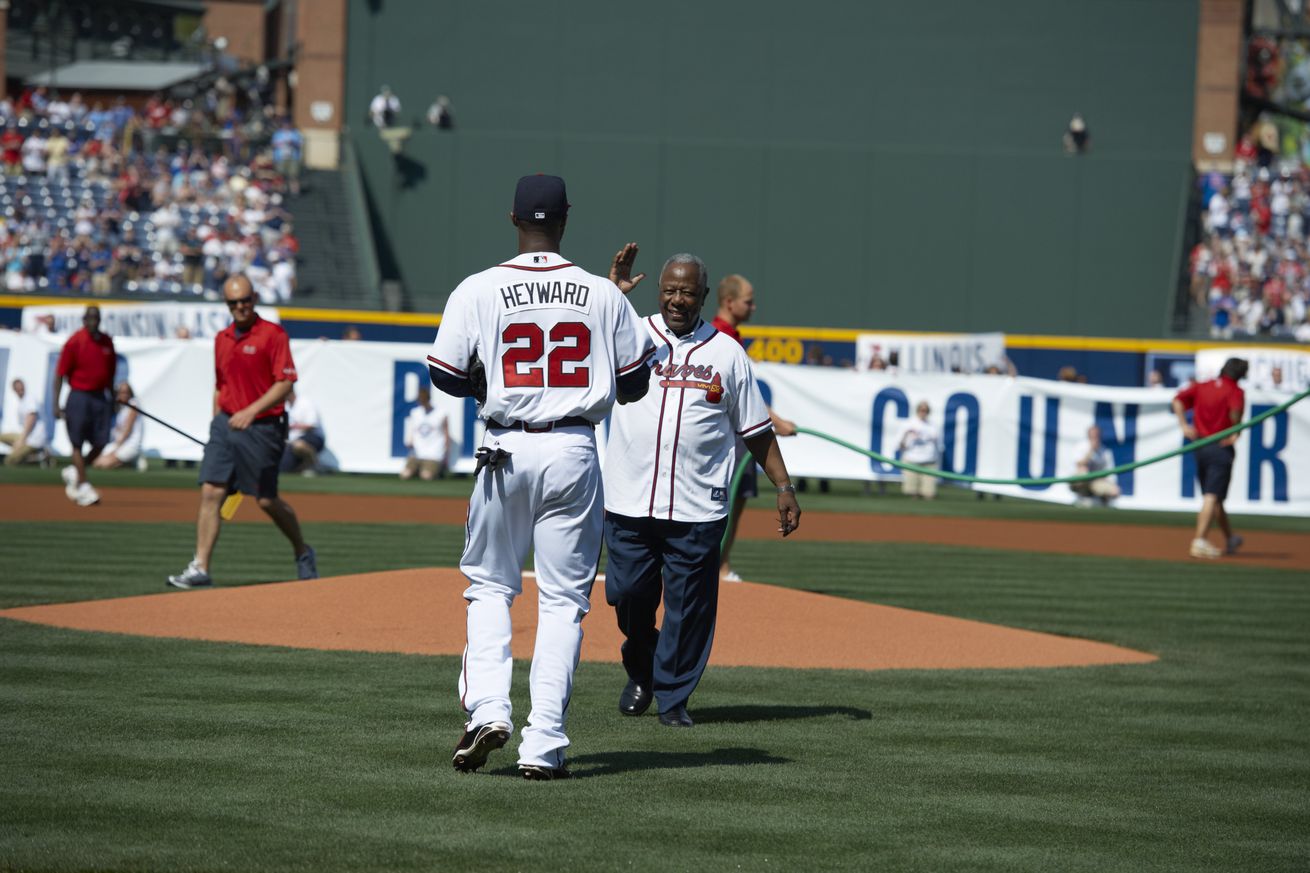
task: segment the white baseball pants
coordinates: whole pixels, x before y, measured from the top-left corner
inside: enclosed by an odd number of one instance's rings
[[[508,451],[512,456],[497,469],[479,473],[471,500],[461,570],[468,579],[467,641],[459,682],[460,700],[472,726],[500,720],[511,724],[511,602],[522,592],[521,571],[530,549],[534,552],[538,600],[537,634],[530,676],[531,708],[519,748],[519,763],[560,768],[569,740],[563,730],[582,638],[581,621],[590,608],[590,592],[597,570],[603,530],[603,496],[594,430],[572,426],[543,434],[514,431],[489,432],[485,444]]]

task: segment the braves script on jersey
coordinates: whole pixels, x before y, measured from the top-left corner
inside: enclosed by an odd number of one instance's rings
[[[488,422],[484,446],[508,453],[508,460],[479,472],[470,501],[466,545],[460,566],[468,581],[467,645],[458,686],[470,727],[499,723],[511,725],[510,603],[522,591],[521,570],[530,550],[534,555],[539,601],[536,642],[530,676],[531,708],[519,750],[520,765],[561,768],[568,741],[563,725],[582,638],[581,622],[588,610],[602,541],[603,507],[594,428],[578,419],[599,423],[615,404],[617,375],[642,369],[651,347],[635,311],[614,284],[574,266],[555,253],[526,253],[463,281],[451,296],[428,361],[434,368],[464,378],[475,351],[486,368],[487,396],[479,415]]]
[[[615,375],[628,372],[643,364],[645,347],[638,316],[619,290],[607,280],[583,271],[556,254],[527,253],[468,278],[450,296],[428,362],[456,376],[467,376],[471,355],[475,350],[487,369],[487,400],[480,413],[487,421],[543,423],[574,415],[599,423],[615,402]]]
[[[728,490],[734,470],[736,437],[751,438],[772,428],[769,412],[752,372],[749,358],[739,344],[704,321],[683,338],[675,336],[658,313],[645,319],[647,330],[656,344],[651,387],[644,399],[613,411],[604,473],[606,510],[620,515],[697,522],[722,518],[729,512]]]

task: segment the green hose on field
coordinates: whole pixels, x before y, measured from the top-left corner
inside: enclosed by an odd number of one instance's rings
[[[972,484],[1038,486],[1087,481],[1119,474],[1185,454],[1227,438],[1277,415],[1310,396],[1309,388],[1286,401],[1234,426],[1153,457],[1120,465],[1106,470],[1055,477],[1025,478],[992,478],[967,475],[903,462],[874,451],[860,447],[832,435],[798,426],[797,432],[823,439],[893,467],[949,480]],[[738,464],[731,481],[730,493],[734,501],[742,478],[754,459],[748,455]],[[720,547],[727,539],[726,533]]]

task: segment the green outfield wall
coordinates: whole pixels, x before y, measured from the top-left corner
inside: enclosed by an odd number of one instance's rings
[[[350,0],[346,119],[361,162],[384,274],[403,281],[412,308],[435,313],[461,278],[515,253],[508,217],[516,176],[535,171],[564,175],[574,207],[563,249],[573,260],[599,272],[625,240],[642,243],[641,268],[653,271],[673,251],[700,253],[715,277],[738,271],[756,282],[762,322],[875,329],[972,330],[1117,336],[1160,336],[1167,330],[1189,182],[1197,0],[996,0],[992,2],[676,2],[636,4],[597,0],[550,3]],[[415,130],[395,156],[366,122],[368,101],[385,82],[402,100],[401,120]],[[1060,137],[1075,110],[1088,118],[1093,150],[1080,158],[1063,155]],[[456,130],[438,132],[421,120],[438,93],[452,98]],[[639,291],[638,309],[653,308],[653,282]]]

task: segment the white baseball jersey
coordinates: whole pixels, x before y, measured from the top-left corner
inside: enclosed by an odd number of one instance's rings
[[[530,675],[531,708],[519,748],[519,764],[560,768],[569,741],[563,729],[582,638],[581,621],[590,608],[590,590],[596,575],[603,534],[602,488],[594,428],[582,424],[534,431],[497,429],[492,423],[542,425],[575,416],[599,423],[615,403],[617,375],[644,367],[651,344],[633,308],[613,283],[579,269],[555,253],[527,253],[467,279],[451,294],[428,362],[447,373],[466,377],[474,352],[484,362],[488,396],[479,413],[489,424],[483,446],[509,453],[504,463],[479,472],[470,502],[461,570],[468,580],[467,642],[457,689],[470,726],[511,720],[511,603],[522,590],[521,572],[528,553],[533,553],[539,598],[536,641]]]
[[[294,441],[302,438],[311,431],[322,431],[320,415],[316,407],[307,395],[301,392],[297,392],[295,401],[287,407],[286,412],[289,426],[288,441]]]
[[[448,450],[447,431],[449,415],[437,405],[425,410],[420,404],[411,410],[404,423],[405,444],[413,449],[414,456],[420,460],[445,461]]]
[[[940,436],[936,427],[930,423],[922,420],[916,416],[903,427],[899,444],[902,448],[901,460],[907,463],[922,465],[937,463],[940,458]]]
[[[486,369],[487,398],[479,413],[482,418],[504,424],[519,422],[542,424],[570,416],[580,416],[598,424],[615,402],[615,373],[624,374],[642,365],[649,347],[633,307],[613,283],[585,271],[553,253],[527,253],[464,280],[450,296],[427,362],[458,377],[467,377],[471,356],[476,352]]]
[[[36,414],[36,419],[30,432],[25,442],[26,445],[34,449],[44,448],[47,441],[46,427],[41,412],[37,398],[34,393],[29,391],[18,403],[17,413],[18,419],[16,432],[21,434],[26,425],[29,414]]]
[[[770,414],[754,376],[749,357],[739,343],[703,320],[685,337],[676,337],[658,313],[645,319],[648,332],[656,344],[650,389],[642,401],[614,408],[604,470],[606,510],[629,517],[650,517],[688,522],[712,521],[727,516],[730,506],[728,491],[735,466],[737,437],[749,438],[772,429]]]

